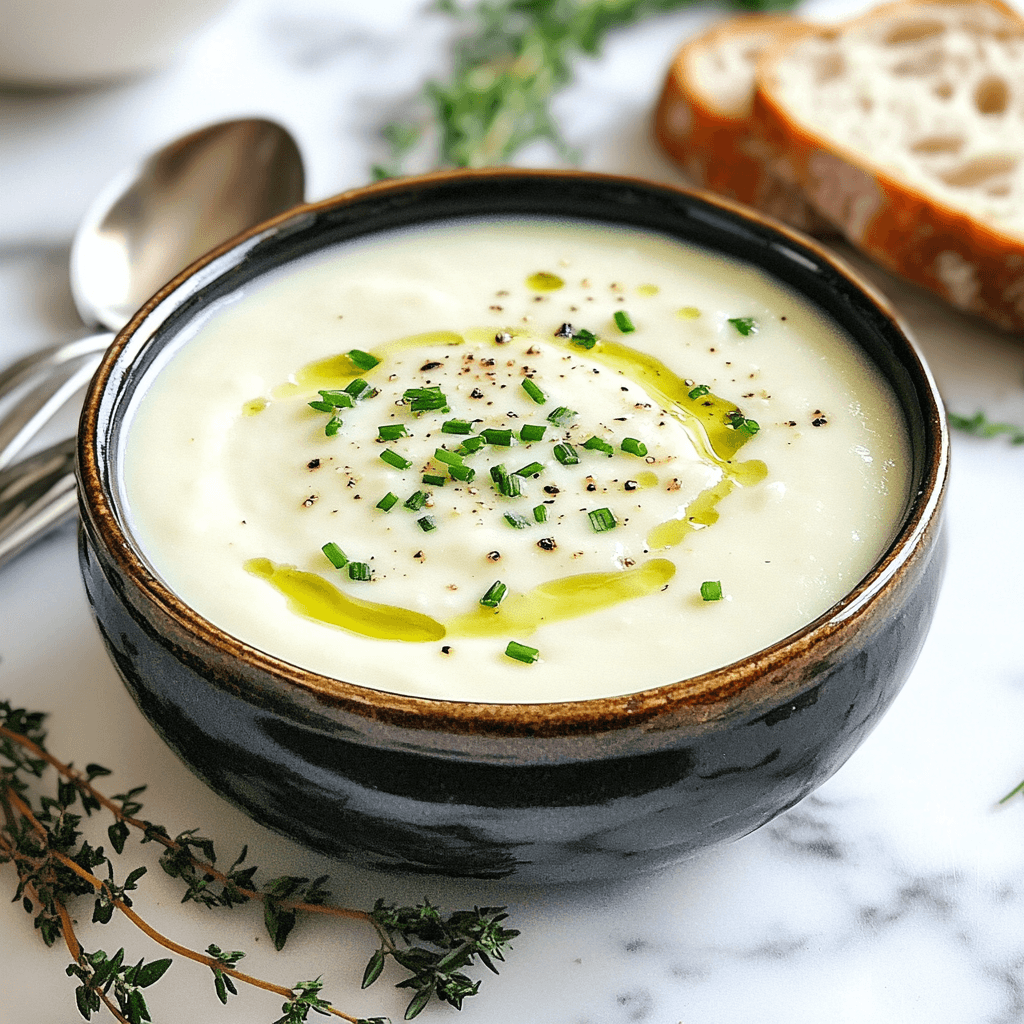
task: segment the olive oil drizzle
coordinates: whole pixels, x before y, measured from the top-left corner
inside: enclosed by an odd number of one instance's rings
[[[652,559],[642,565],[622,571],[580,574],[552,580],[506,600],[497,610],[483,607],[455,618],[447,627],[433,618],[405,608],[370,602],[345,594],[337,586],[317,574],[257,557],[243,563],[246,571],[269,582],[286,598],[290,612],[370,638],[411,642],[432,642],[448,637],[495,637],[511,632],[526,637],[542,625],[569,620],[660,590],[671,580],[677,569],[668,559]]]
[[[481,606],[472,612],[458,617],[449,624],[449,635],[469,637],[528,636],[541,626],[581,617],[660,590],[671,580],[677,570],[675,564],[668,559],[658,558],[626,570],[571,575],[547,581],[525,593],[508,597],[495,610]]]
[[[728,426],[727,414],[736,411],[736,405],[709,392],[695,399],[688,396],[693,387],[656,358],[624,344],[602,339],[585,353],[587,357],[621,372],[663,404],[667,411],[688,426],[703,456],[734,476],[738,466],[730,461],[751,435]],[[570,341],[555,337],[550,340],[564,349],[580,354]]]
[[[653,550],[659,550],[678,545],[692,532],[714,525],[720,517],[717,507],[718,503],[732,491],[736,485],[734,480],[729,477],[723,477],[719,484],[703,491],[687,506],[683,518],[672,519],[660,524],[649,533],[647,539],[648,546]]]
[[[764,478],[768,468],[757,459],[743,464],[731,461],[737,452],[752,436],[729,425],[727,416],[736,410],[736,405],[710,392],[695,398],[688,396],[692,386],[656,358],[619,342],[601,340],[585,355],[621,372],[659,401],[688,427],[702,455],[742,484],[753,484]],[[380,362],[370,370],[361,370],[343,353],[304,365],[294,373],[293,380],[275,387],[272,393],[275,399],[291,397],[324,388],[340,387],[359,377],[369,378],[386,365],[388,356],[398,351],[431,346],[460,346],[470,337],[475,342],[494,338],[494,329],[472,328],[464,333],[442,330],[407,336],[385,343],[371,352]],[[568,351],[580,354],[569,341],[556,337],[544,338],[532,332],[513,331],[509,333],[537,341],[549,341]],[[261,411],[267,404],[264,398],[246,403],[245,410],[249,415]]]
[[[265,558],[253,558],[243,563],[246,571],[267,581],[287,599],[288,609],[295,614],[375,639],[411,642],[429,642],[443,639],[446,634],[445,626],[428,616],[405,608],[370,602],[345,594],[332,583],[316,573],[301,570],[293,566],[275,563]]]
[[[527,278],[526,283],[529,288],[538,292],[548,292],[560,289],[564,286],[564,280],[559,276],[553,273],[545,271],[538,271]]]
[[[292,380],[276,386],[272,391],[273,399],[283,399],[315,392],[319,389],[339,388],[358,378],[370,379],[385,366],[388,356],[400,351],[431,346],[458,346],[464,344],[466,339],[464,335],[453,331],[439,330],[401,337],[383,344],[369,353],[380,361],[370,369],[361,369],[344,353],[334,355],[306,364],[294,372]],[[487,336],[493,340],[494,331],[488,331]],[[246,412],[254,403],[250,402],[246,404]]]
[[[722,470],[723,478],[719,484],[702,492],[686,508],[683,517],[666,521],[653,529],[647,537],[648,546],[655,551],[678,545],[693,531],[713,525],[719,518],[718,503],[738,485],[751,486],[767,477],[767,465],[761,460],[735,461],[734,456],[752,435],[728,426],[727,414],[735,410],[735,405],[710,392],[694,398],[689,397],[693,387],[654,357],[618,342],[600,340],[587,355],[623,373],[664,405],[667,411],[688,427],[696,445],[703,456]]]

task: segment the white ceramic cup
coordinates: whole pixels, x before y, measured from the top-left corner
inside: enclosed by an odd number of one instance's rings
[[[4,0],[3,25],[0,34],[0,83],[34,86],[64,86],[89,84],[118,79],[150,70],[170,60],[182,41],[227,5],[230,0]]]

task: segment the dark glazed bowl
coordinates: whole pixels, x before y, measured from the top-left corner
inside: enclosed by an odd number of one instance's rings
[[[949,445],[936,388],[918,353],[884,303],[835,259],[804,238],[739,208],[697,193],[633,180],[577,173],[500,170],[442,174],[375,185],[284,215],[214,252],[170,283],[137,314],[108,353],[85,404],[79,454],[82,503],[81,563],[89,598],[112,658],[139,706],[169,745],[204,781],[257,819],[319,850],[375,868],[541,882],[622,876],[664,865],[754,830],[801,799],[840,767],[888,708],[918,656],[932,617],[945,561],[940,521]],[[567,216],[646,228],[746,260],[800,292],[846,329],[891,382],[906,419],[913,462],[909,506],[894,541],[867,577],[831,610],[783,641],[725,668],[677,683],[620,697],[534,705],[455,703],[373,691],[296,668],[233,639],[196,614],[151,573],[136,548],[120,503],[116,474],[128,406],[147,367],[189,319],[254,277],[306,254],[350,238],[439,219],[490,214]]]

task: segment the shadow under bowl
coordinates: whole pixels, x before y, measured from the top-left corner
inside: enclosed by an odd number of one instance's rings
[[[217,249],[166,286],[136,315],[109,352],[87,397],[80,436],[81,565],[90,601],[110,655],[141,710],[181,759],[213,788],[258,820],[317,850],[372,868],[543,883],[626,876],[668,864],[750,832],[800,800],[839,769],[885,712],[912,668],[930,625],[945,562],[941,514],[949,442],[937,390],[919,355],[885,302],[825,250],[757,214],[698,193],[629,179],[570,172],[496,170],[446,173],[373,185],[284,215]],[[446,219],[491,215],[567,217],[648,229],[743,260],[793,288],[844,328],[891,384],[905,418],[912,461],[909,507],[891,545],[857,587],[819,618],[779,643],[714,672],[625,696],[547,704],[462,703],[395,695],[325,678],[260,652],[217,629],[180,600],[146,565],[119,501],[118,469],[127,411],[140,382],[165,345],[203,309],[270,270],[355,237]]]

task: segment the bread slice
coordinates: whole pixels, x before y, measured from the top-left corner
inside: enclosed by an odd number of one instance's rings
[[[983,316],[1008,331],[1024,333],[1024,19],[997,0],[903,0],[831,29],[823,27],[790,37],[764,54],[758,68],[754,113],[772,143],[786,151],[795,178],[810,201],[856,245],[887,268],[935,292],[958,308]]]
[[[655,115],[655,134],[662,148],[700,186],[749,205],[805,231],[820,234],[836,234],[835,229],[807,203],[782,152],[771,145],[752,118],[756,60],[769,45],[810,30],[810,26],[792,17],[754,14],[728,19],[686,43],[678,52],[669,70]]]

